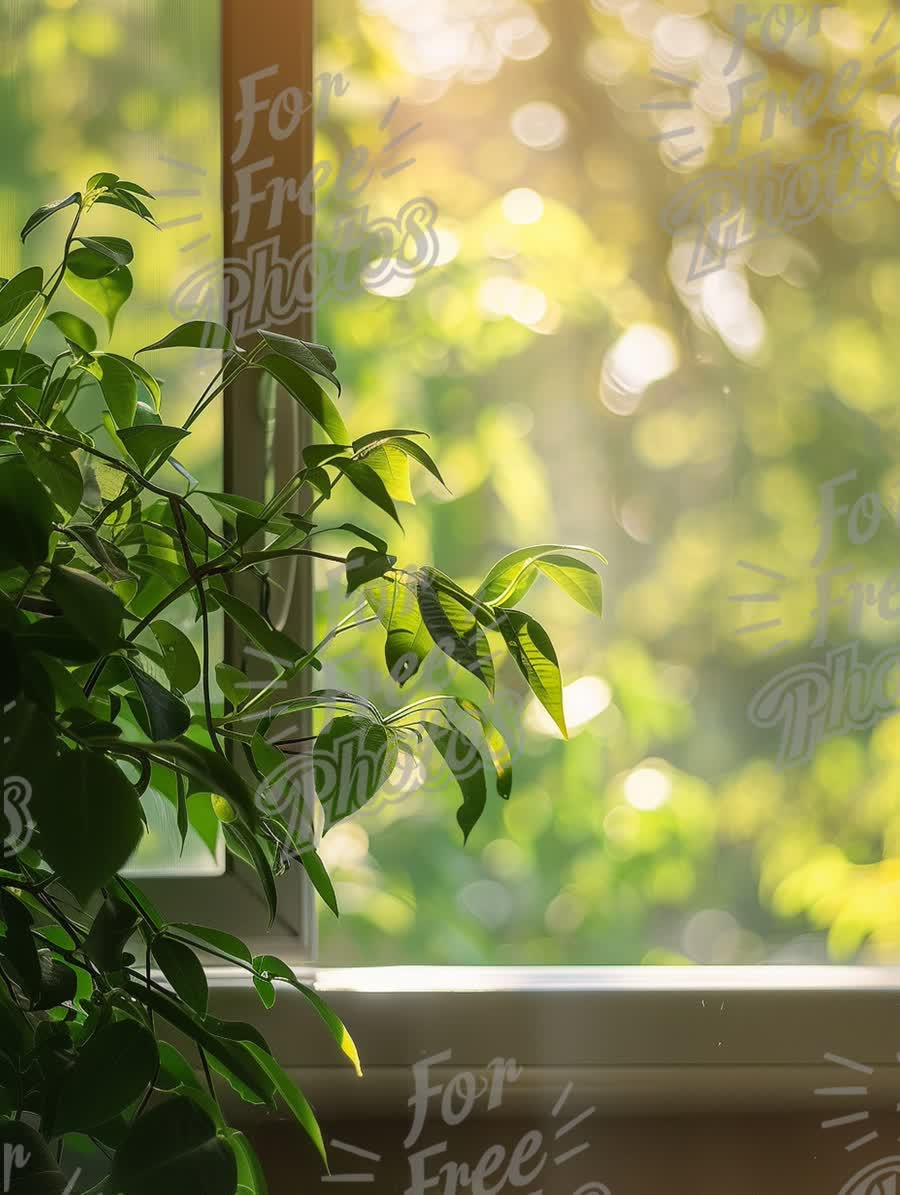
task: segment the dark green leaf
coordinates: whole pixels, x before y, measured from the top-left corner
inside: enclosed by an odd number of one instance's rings
[[[134,787],[110,759],[89,750],[75,750],[56,758],[47,769],[47,784],[34,788],[32,807],[41,837],[41,849],[47,860],[78,900],[84,903],[121,868],[132,854],[143,832],[139,801]]]
[[[140,364],[128,358],[112,353],[107,353],[105,356],[118,362],[130,371],[137,381],[143,385],[152,399],[154,408],[158,411],[160,407],[161,397],[161,383]]]
[[[119,433],[126,450],[142,471],[148,470],[151,465],[155,465],[161,458],[169,456],[179,442],[191,434],[187,430],[177,427],[171,427],[159,424],[145,424],[131,427],[123,427]]]
[[[70,1190],[69,1183],[61,1169],[57,1165],[48,1145],[36,1130],[23,1121],[3,1118],[0,1122],[0,1151],[4,1171],[5,1195],[67,1195]]]
[[[248,947],[237,938],[223,931],[193,924],[180,922],[172,925],[171,928],[182,931],[201,942],[211,946],[235,960],[249,964],[252,964],[252,955]]]
[[[95,917],[83,946],[84,953],[99,967],[107,972],[120,970],[123,965],[122,957],[125,947],[137,924],[138,915],[131,905],[114,897],[106,897]]]
[[[463,795],[463,803],[457,812],[457,819],[466,840],[483,813],[486,803],[486,786],[481,755],[474,743],[456,727],[449,729],[427,721],[423,726],[455,777]]]
[[[123,1195],[226,1195],[235,1195],[237,1183],[237,1165],[232,1148],[217,1137],[214,1121],[193,1100],[185,1096],[175,1096],[151,1109],[134,1122],[125,1141],[117,1151],[112,1170],[113,1189]]]
[[[467,605],[457,597],[457,590],[449,588],[436,570],[425,568],[417,575],[416,596],[423,621],[435,645],[448,656],[482,681],[489,692],[493,693],[495,674],[491,651],[485,634],[472,611],[477,607],[477,602],[469,597]]]
[[[261,614],[229,592],[223,590],[215,592],[215,599],[226,614],[254,643],[265,651],[281,666],[285,666],[303,658],[307,653],[284,633],[271,627]]]
[[[198,684],[201,676],[201,665],[194,646],[184,632],[168,622],[159,619],[151,624],[151,629],[160,647],[163,657],[163,666],[172,685],[183,693],[188,693]]]
[[[105,317],[110,336],[113,332],[117,314],[132,293],[133,287],[133,278],[129,269],[123,265],[102,278],[81,278],[67,270],[65,277],[66,284],[73,293]]]
[[[20,235],[23,242],[32,231],[57,212],[71,205],[80,203],[82,198],[81,193],[75,192],[63,199],[44,205],[31,214],[22,229]]]
[[[32,915],[21,901],[4,890],[0,894],[0,911],[6,926],[4,935],[0,942],[0,951],[13,968],[21,985],[30,998],[34,999],[39,994],[41,986],[41,969],[35,942],[31,932]]]
[[[300,1090],[286,1074],[272,1056],[253,1043],[248,1043],[247,1048],[273,1082],[276,1090],[307,1134],[327,1167],[327,1157],[324,1144],[319,1127],[312,1109]]]
[[[43,443],[28,435],[17,437],[18,446],[31,471],[49,492],[54,502],[66,514],[72,517],[77,511],[83,497],[83,481],[81,472],[69,449],[58,443],[48,441]]]
[[[74,1066],[63,1075],[59,1086],[54,1127],[55,1134],[93,1129],[112,1119],[134,1100],[141,1096],[153,1079],[158,1059],[156,1043],[152,1034],[131,1018],[107,1023],[98,1029],[79,1052]]]
[[[218,323],[203,321],[190,321],[177,327],[161,339],[137,351],[144,352],[165,348],[184,347],[231,351],[237,349],[236,343],[228,329]]]
[[[191,721],[191,710],[176,694],[170,692],[150,675],[132,661],[128,661],[128,667],[146,711],[148,735],[154,742],[177,738],[187,730]]]
[[[68,622],[103,654],[112,651],[119,641],[125,610],[120,598],[102,582],[88,573],[69,567],[53,566],[50,580],[45,587],[45,592],[57,603]]]
[[[336,1015],[313,989],[299,981],[289,966],[279,958],[269,955],[261,955],[254,958],[254,967],[267,978],[283,980],[300,993],[313,1007],[325,1023],[331,1035],[341,1050],[351,1062],[357,1075],[361,1078],[362,1072],[358,1051],[353,1040],[340,1018]]]
[[[34,1010],[47,1010],[58,1007],[75,999],[78,988],[78,980],[75,970],[64,962],[54,957],[49,950],[40,950],[39,957],[41,974],[40,991],[38,997],[31,1003]]]
[[[132,371],[118,358],[108,354],[99,354],[95,360],[101,371],[99,382],[107,407],[118,429],[130,428],[133,422],[137,405],[137,381]]]
[[[164,937],[160,937],[155,940],[152,949],[153,956],[176,995],[201,1017],[206,1015],[208,1004],[208,985],[203,966],[194,951],[179,941]]]
[[[128,569],[128,559],[116,545],[100,536],[90,524],[69,524],[66,530],[97,563],[115,580],[127,580],[131,575]]]
[[[236,838],[244,850],[260,881],[266,902],[269,917],[268,928],[271,928],[277,913],[277,890],[271,864],[256,835],[237,823],[233,823],[224,827],[226,839]]]
[[[396,557],[362,547],[354,547],[349,552],[346,559],[347,596],[352,593],[361,586],[383,576],[396,562]]]
[[[127,240],[117,237],[97,236],[95,237],[76,237],[75,241],[94,253],[104,258],[115,266],[129,265],[133,258],[133,247]],[[71,254],[69,259],[71,263]]]
[[[256,1153],[251,1144],[244,1134],[236,1130],[226,1128],[221,1133],[222,1138],[226,1141],[233,1151],[237,1165],[237,1195],[269,1195],[265,1176]]]
[[[341,385],[334,372],[336,361],[332,353],[325,346],[309,344],[300,340],[275,332],[261,329],[260,335],[274,353],[288,359],[301,367],[306,373],[327,380],[339,395],[341,391]]]
[[[45,561],[48,555],[50,531],[55,515],[54,506],[47,492],[32,474],[26,462],[21,457],[8,457],[0,462],[0,525],[2,532],[0,543],[0,567],[10,567],[19,563],[29,572]]]
[[[149,749],[154,757],[167,761],[190,776],[198,783],[198,790],[224,796],[235,809],[238,815],[252,831],[258,825],[258,814],[253,793],[231,764],[220,755],[189,740],[183,739],[178,741],[157,742]]]

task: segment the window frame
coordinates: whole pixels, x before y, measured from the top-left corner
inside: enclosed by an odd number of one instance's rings
[[[220,0],[220,65],[223,232],[222,261],[243,256],[247,245],[266,238],[267,214],[259,204],[253,208],[245,235],[238,239],[237,217],[233,215],[238,183],[232,163],[240,134],[241,80],[276,63],[282,87],[296,86],[305,94],[313,92],[313,0],[266,0],[265,7],[234,0]],[[278,879],[279,913],[271,932],[264,934],[267,917],[265,901],[252,871],[229,854],[223,876],[135,877],[165,917],[202,924],[221,922],[223,909],[228,911],[228,929],[261,951],[278,954],[292,964],[308,963],[315,958],[317,941],[315,894],[303,870],[295,867]],[[223,482],[225,490],[264,500],[269,476],[277,488],[300,468],[302,448],[312,440],[310,420],[281,388],[275,388],[272,448],[268,448],[268,414],[261,401],[256,378],[246,375],[235,382],[223,398]],[[258,120],[241,161],[272,158],[271,175],[296,176],[298,162],[312,164],[314,149],[314,122],[304,119],[288,139],[276,140],[269,136],[265,120]],[[310,559],[285,562],[281,571],[290,597],[273,621],[299,643],[312,643],[313,577]],[[287,205],[279,229],[282,254],[288,258],[313,241],[313,219],[294,205]],[[313,340],[314,312],[303,309],[281,331],[302,339]],[[240,667],[244,662],[242,637],[233,623],[226,624],[225,659]],[[234,579],[244,601],[258,600],[252,576],[246,573]],[[265,663],[250,659],[246,669],[251,676],[267,676]],[[308,734],[312,719],[309,713],[298,715],[302,735]],[[284,696],[300,696],[305,691],[301,684],[285,691]],[[223,321],[235,331],[235,321],[226,313]]]

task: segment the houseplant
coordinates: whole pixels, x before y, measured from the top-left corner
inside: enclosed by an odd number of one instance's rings
[[[172,801],[182,839],[196,818],[217,816],[228,849],[255,870],[273,918],[279,872],[300,865],[336,914],[334,890],[315,848],[318,833],[368,802],[389,779],[400,759],[433,749],[453,772],[463,797],[456,818],[467,837],[488,800],[484,751],[500,797],[509,797],[513,773],[509,752],[486,712],[466,698],[433,695],[382,713],[363,695],[323,688],[276,700],[285,687],[316,672],[335,634],[358,632],[354,609],[316,646],[296,644],[229,585],[241,573],[265,578],[272,561],[304,555],[342,563],[348,597],[365,605],[385,632],[385,667],[402,687],[432,651],[442,651],[493,691],[498,644],[565,734],[559,667],[549,637],[517,604],[542,573],[588,609],[600,613],[600,578],[575,550],[550,544],[514,552],[496,564],[473,594],[435,568],[399,569],[384,540],[355,523],[323,525],[321,511],[341,481],[399,523],[395,500],[405,492],[411,463],[441,478],[417,431],[389,428],[350,441],[335,400],[340,388],[330,350],[262,329],[238,345],[222,325],[196,321],[181,325],[143,351],[202,347],[221,354],[221,366],[181,426],[167,425],[160,384],[141,360],[100,349],[93,325],[57,304],[69,290],[104,317],[110,331],[132,288],[130,243],[102,233],[101,214],[109,204],[152,223],[149,193],[136,184],[102,172],[69,197],[35,211],[22,230],[22,240],[48,219],[68,220],[61,261],[49,275],[32,265],[0,286],[0,696],[3,704],[4,856],[0,877],[0,1142],[4,1189],[22,1195],[64,1192],[70,1146],[104,1158],[99,1191],[131,1195],[202,1190],[213,1195],[264,1191],[262,1172],[245,1137],[228,1125],[218,1102],[213,1071],[250,1103],[288,1106],[325,1158],[313,1110],[281,1069],[257,1028],[211,1017],[201,955],[212,955],[251,973],[263,1004],[272,1004],[275,981],[294,986],[313,1004],[338,1046],[359,1069],[355,1046],[339,1019],[285,964],[218,929],[164,921],[140,887],[120,873],[145,831],[141,799],[151,789]],[[306,448],[298,473],[266,503],[201,490],[173,455],[203,412],[247,371],[273,378],[311,415],[327,439]],[[210,623],[220,613],[276,664],[271,685],[253,688],[238,668],[212,660]],[[284,720],[309,711],[324,718],[298,780],[294,745],[275,732]],[[55,355],[45,360],[31,342],[45,319],[59,334]],[[103,401],[102,427],[87,429],[81,411],[90,393]],[[187,1057],[165,1040],[168,1025],[194,1043],[196,1056]],[[187,604],[201,650],[173,618]],[[344,555],[321,550],[322,539],[344,540]]]

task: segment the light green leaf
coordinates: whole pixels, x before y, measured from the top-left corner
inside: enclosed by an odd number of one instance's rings
[[[510,654],[522,673],[532,691],[556,723],[564,737],[568,738],[563,708],[561,675],[555,650],[545,630],[536,620],[518,611],[508,610],[498,610],[497,628],[503,637]]]
[[[276,1090],[315,1146],[327,1169],[327,1156],[321,1132],[312,1109],[300,1090],[286,1074],[271,1055],[254,1043],[248,1042],[246,1047],[274,1083]]]
[[[498,795],[504,799],[509,799],[512,787],[512,757],[508,746],[500,733],[480,708],[473,702],[464,698],[455,698],[457,706],[464,712],[478,721],[481,727],[495,771]]]
[[[110,336],[113,332],[117,314],[132,293],[133,281],[131,273],[127,267],[122,266],[102,278],[81,278],[67,270],[65,277],[66,284],[73,293],[105,317]]]
[[[389,673],[401,688],[417,671],[432,649],[433,643],[421,615],[415,593],[401,577],[380,579],[366,586],[364,592],[366,599],[386,630],[385,661]]]
[[[584,608],[598,616],[602,615],[603,605],[601,579],[595,570],[580,560],[564,554],[552,554],[536,560],[536,567],[558,585],[575,601]]]
[[[606,558],[594,549],[575,545],[544,544],[516,550],[506,555],[493,566],[476,592],[476,597],[488,604],[514,605],[527,592],[538,575],[531,566],[540,559],[561,552],[572,552],[585,553],[596,557],[601,563],[606,564]]]
[[[375,446],[362,457],[368,467],[374,470],[381,479],[388,494],[396,501],[411,503],[415,502],[410,485],[410,475],[409,458],[402,449],[391,443]]]
[[[291,396],[302,406],[336,444],[347,444],[349,439],[346,427],[334,403],[322,390],[314,378],[301,366],[287,357],[272,352],[257,363],[286,389]]]
[[[58,311],[51,314],[47,317],[49,323],[54,324],[66,339],[87,353],[92,353],[97,347],[97,337],[93,328],[81,317],[65,311]]]

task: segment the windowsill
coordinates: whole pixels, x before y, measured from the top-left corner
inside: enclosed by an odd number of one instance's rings
[[[496,1057],[513,1058],[525,1071],[504,1102],[505,1115],[520,1115],[546,1108],[547,1096],[572,1079],[582,1096],[607,1115],[785,1108],[824,1108],[815,1088],[851,1084],[868,1087],[867,1108],[895,1105],[900,1031],[900,968],[791,967],[629,968],[403,968],[297,970],[298,976],[312,982],[347,1025],[358,1046],[365,1074],[360,1082],[300,994],[282,988],[274,1008],[265,1013],[244,973],[223,968],[209,971],[217,1014],[258,1023],[283,1066],[299,1081],[321,1116],[406,1115],[414,1062],[451,1050],[448,1063],[429,1072],[436,1083],[462,1069],[481,1070]],[[828,1053],[874,1068],[872,1075],[853,1072],[825,1059]]]

